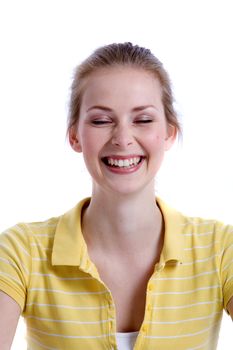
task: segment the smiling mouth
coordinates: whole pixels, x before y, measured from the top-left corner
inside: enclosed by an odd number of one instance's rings
[[[117,159],[109,157],[103,157],[102,160],[104,163],[106,165],[110,167],[117,168],[132,168],[142,162],[142,160],[146,157],[140,156],[136,156],[138,157],[134,157],[126,159]]]

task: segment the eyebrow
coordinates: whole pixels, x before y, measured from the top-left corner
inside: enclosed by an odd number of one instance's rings
[[[88,112],[93,109],[99,109],[110,112],[114,111],[110,108],[105,106],[97,105],[95,105],[93,106],[89,108],[88,108],[86,112]],[[148,108],[153,108],[157,110],[159,110],[153,105],[141,105],[143,106],[138,106],[133,108],[132,111],[133,112],[141,111]]]

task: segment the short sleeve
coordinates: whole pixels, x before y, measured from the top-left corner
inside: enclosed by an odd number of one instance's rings
[[[233,226],[222,226],[222,227],[219,232],[219,237],[221,249],[220,256],[221,260],[220,275],[223,295],[224,305],[225,310],[227,311],[226,307],[228,303],[233,295]]]
[[[19,305],[22,311],[24,310],[26,298],[30,275],[31,266],[31,262],[30,245],[26,225],[22,224],[19,224],[11,228],[0,234],[0,290],[4,292],[14,299]]]

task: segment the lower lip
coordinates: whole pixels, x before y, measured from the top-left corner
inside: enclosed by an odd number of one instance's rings
[[[133,173],[137,171],[142,165],[144,161],[144,159],[142,159],[140,163],[139,163],[135,166],[128,168],[121,167],[123,168],[118,167],[114,167],[108,166],[105,164],[105,165],[109,171],[114,172],[112,173],[120,174],[124,175]]]

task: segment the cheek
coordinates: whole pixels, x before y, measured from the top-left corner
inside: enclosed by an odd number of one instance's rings
[[[157,148],[164,144],[164,138],[161,134],[157,133],[152,133],[148,135],[147,136],[145,143],[150,147]]]
[[[82,142],[84,156],[86,154],[91,155],[98,153],[98,152],[100,149],[103,141],[103,137],[100,137],[99,133],[94,130],[88,130],[88,129],[84,131],[82,135]]]

